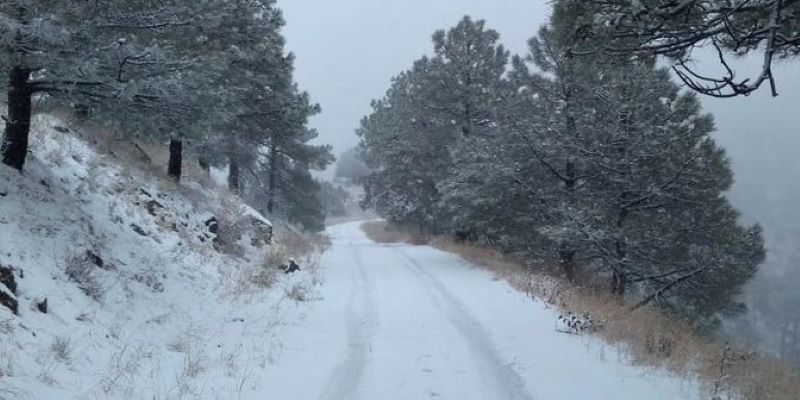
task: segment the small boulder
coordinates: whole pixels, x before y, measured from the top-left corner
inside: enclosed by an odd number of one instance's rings
[[[10,291],[0,288],[0,305],[4,306],[10,310],[16,315],[18,315],[18,302],[13,294],[10,293]]]
[[[48,301],[46,297],[43,296],[39,296],[35,301],[35,306],[38,311],[44,314],[48,314]]]
[[[105,266],[104,260],[96,253],[90,250],[86,250],[86,260],[87,260],[98,267],[102,269],[106,269]]]
[[[164,207],[161,203],[155,200],[150,200],[145,203],[145,206],[150,215],[155,216],[156,216],[156,210],[159,209],[163,209]]]
[[[212,216],[211,218],[206,221],[204,223],[210,233],[215,234],[215,235],[219,233],[219,222],[216,217]]]
[[[251,244],[255,247],[262,247],[266,245],[270,245],[272,242],[273,228],[269,221],[265,220],[264,218],[257,215],[249,215],[249,222],[254,234]]]
[[[18,303],[16,296],[17,285],[13,271],[13,268],[9,267],[0,266],[0,291],[0,304],[6,307],[15,314],[18,314]]]
[[[132,229],[138,234],[146,237],[150,235],[143,229],[143,228],[136,224],[132,224],[134,223],[130,224],[131,229]]]
[[[294,259],[290,259],[288,265],[286,265],[282,266],[282,268],[286,274],[291,274],[295,272],[297,272],[301,270],[300,266],[296,263]]]
[[[16,295],[17,286],[16,281],[14,274],[14,269],[11,267],[5,267],[0,264],[0,284],[4,285],[12,294]]]

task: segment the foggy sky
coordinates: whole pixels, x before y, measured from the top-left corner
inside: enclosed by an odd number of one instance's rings
[[[465,15],[487,20],[487,25],[501,33],[501,42],[514,54],[524,54],[527,49],[526,42],[549,17],[549,0],[278,0],[288,22],[285,31],[289,49],[296,54],[297,80],[323,108],[323,113],[311,122],[321,133],[320,143],[333,144],[336,155],[358,142],[354,132],[360,119],[369,113],[371,100],[382,96],[388,87],[391,77],[410,67],[413,60],[432,52],[431,35],[435,30],[451,28]],[[747,98],[718,100],[705,98],[706,110],[714,114],[718,125],[717,139],[727,149],[736,173],[736,182],[731,198],[746,210],[748,220],[762,220],[759,213],[774,212],[753,206],[766,198],[776,185],[800,187],[800,164],[794,161],[800,153],[800,58],[790,63],[780,63],[776,70],[781,97],[773,99],[765,89]],[[758,71],[758,59],[746,60],[744,73]],[[800,211],[785,209],[786,217],[800,225]],[[781,196],[793,195],[795,204],[800,204],[800,190],[784,191]]]

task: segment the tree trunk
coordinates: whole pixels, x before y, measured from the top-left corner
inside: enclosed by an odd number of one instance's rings
[[[210,177],[210,173],[211,163],[209,162],[207,157],[203,155],[202,155],[198,157],[198,164],[200,167],[204,172],[206,176],[206,177]]]
[[[32,91],[29,85],[30,70],[20,67],[15,67],[10,71],[9,78],[8,101],[8,115],[5,127],[5,132],[0,150],[3,163],[22,172],[27,153],[32,111]]]
[[[625,294],[627,282],[627,277],[625,271],[629,270],[627,263],[627,254],[624,230],[623,229],[625,221],[628,215],[628,211],[623,208],[618,212],[617,227],[617,236],[615,244],[615,249],[618,265],[614,270],[612,277],[612,281],[611,288],[612,294],[616,294],[622,296]],[[623,202],[627,199],[624,193],[621,198]]]
[[[559,261],[562,272],[564,276],[569,282],[573,282],[575,278],[575,270],[574,261],[575,249],[566,241],[562,241],[559,246],[558,254],[559,256]]]
[[[627,278],[625,273],[620,271],[614,271],[612,277],[612,294],[616,294],[622,296],[625,294],[627,283]]]
[[[277,185],[278,167],[278,156],[279,158],[277,144],[273,144],[270,149],[270,157],[269,188],[269,196],[267,209],[269,214],[273,214],[274,212],[275,201]]]
[[[182,174],[182,156],[183,144],[181,138],[174,134],[170,139],[168,169],[168,175],[179,182]]]
[[[240,171],[238,161],[235,157],[229,155],[229,163],[228,184],[228,190],[234,193],[239,193],[240,187]]]

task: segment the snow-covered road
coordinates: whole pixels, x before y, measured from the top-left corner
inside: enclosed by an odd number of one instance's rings
[[[424,246],[376,244],[365,237],[357,222],[329,228],[334,243],[322,264],[326,281],[322,288],[322,298],[301,321],[286,332],[284,353],[262,383],[262,392],[277,398],[336,400],[359,399],[613,399],[687,399],[693,397],[694,387],[659,372],[632,366],[616,351],[588,337],[560,334],[554,331],[555,312],[513,290],[505,283],[452,255]]]

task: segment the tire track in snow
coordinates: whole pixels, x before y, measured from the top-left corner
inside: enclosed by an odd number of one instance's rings
[[[372,293],[373,284],[367,273],[357,245],[351,245],[355,265],[353,269],[353,284],[351,285],[346,313],[347,347],[347,353],[342,361],[331,374],[319,400],[349,400],[358,398],[358,393],[364,373],[370,362],[373,332],[377,324],[377,313]]]
[[[527,389],[522,378],[500,354],[496,349],[489,334],[484,325],[471,314],[466,308],[444,285],[441,281],[423,267],[400,247],[395,247],[396,251],[400,253],[405,265],[420,281],[423,286],[427,286],[431,290],[426,290],[427,294],[431,297],[434,303],[440,306],[441,310],[466,341],[474,356],[478,357],[478,364],[482,372],[482,377],[486,378],[491,377],[491,382],[496,388],[500,400],[533,400],[534,398]]]

